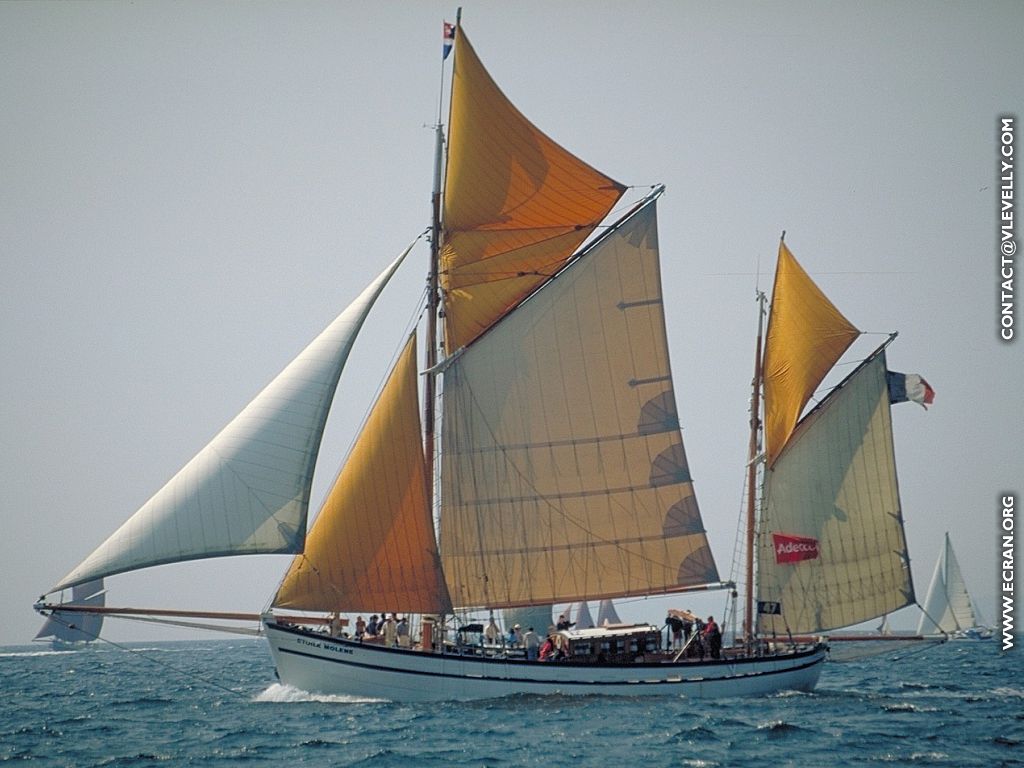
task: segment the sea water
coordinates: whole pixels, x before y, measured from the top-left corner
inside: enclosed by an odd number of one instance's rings
[[[248,640],[138,644],[125,650],[109,646],[62,652],[39,647],[0,647],[0,761],[28,761],[41,766],[260,765],[307,766],[724,766],[850,766],[858,765],[1024,766],[1024,649],[1001,654],[995,641],[950,643],[914,653],[906,651],[842,663],[829,661],[815,693],[784,693],[756,698],[698,701],[681,698],[522,696],[468,703],[407,704],[304,693],[278,684],[264,642]]]

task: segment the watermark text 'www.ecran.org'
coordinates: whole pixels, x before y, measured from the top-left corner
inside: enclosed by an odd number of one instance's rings
[[[1014,172],[1015,168],[1014,151],[1015,127],[1016,118],[1012,116],[999,117],[999,138],[998,151],[999,173],[999,214],[998,219],[1000,235],[999,253],[998,290],[1000,310],[999,317],[999,334],[1001,339],[1007,342],[1012,341],[1015,335],[1015,292],[1014,288],[1016,241],[1015,228],[1015,185]]]
[[[1015,602],[1014,596],[1015,578],[1015,495],[1007,494],[1001,497],[999,561],[1000,559],[1000,579],[1001,617],[1000,622],[1002,651],[1008,651],[1014,647]]]

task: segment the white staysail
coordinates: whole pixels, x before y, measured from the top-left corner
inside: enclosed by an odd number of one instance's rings
[[[411,247],[388,267],[236,417],[217,436],[112,535],[54,587],[54,591],[97,578],[159,564],[230,555],[298,552],[303,548],[312,477],[326,419],[340,375],[356,337],[372,305]]]
[[[966,630],[976,626],[977,621],[965,581],[947,532],[932,578],[917,629],[917,634],[953,633]]]

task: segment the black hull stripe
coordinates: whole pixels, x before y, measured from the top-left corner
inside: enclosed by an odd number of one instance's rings
[[[672,680],[668,679],[652,680],[594,681],[542,680],[530,678],[483,676],[403,669],[316,655],[311,653],[284,648],[277,648],[282,653],[313,659],[324,662],[390,673],[462,680],[469,682],[487,682],[553,686],[590,686],[595,687],[622,686],[679,685],[725,682],[790,673],[804,670],[823,662],[825,658],[811,660],[800,665],[783,669],[743,673],[721,677],[716,677]],[[444,657],[452,660],[458,657]],[[573,668],[567,664],[564,668]]]

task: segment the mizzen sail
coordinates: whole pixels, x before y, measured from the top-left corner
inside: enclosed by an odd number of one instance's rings
[[[603,219],[626,188],[588,165],[545,136],[507,99],[486,71],[460,26],[456,36],[447,172],[445,181],[440,279],[444,295],[446,345],[450,353],[468,344],[557,271]]]
[[[758,551],[758,601],[762,608],[760,626],[763,633],[808,633],[848,626],[883,615],[915,602],[896,475],[885,351],[883,347],[851,374],[800,422],[772,468],[766,469]]]
[[[97,578],[160,564],[231,555],[299,552],[303,547],[312,477],[326,419],[341,372],[357,334],[375,300],[410,249],[405,251],[234,419],[172,479],[87,558],[56,585],[54,591]]]
[[[666,338],[654,200],[649,202],[452,361],[446,370],[443,407],[441,553],[452,599],[457,606],[507,607],[669,591],[719,580],[695,497],[680,430]]]

